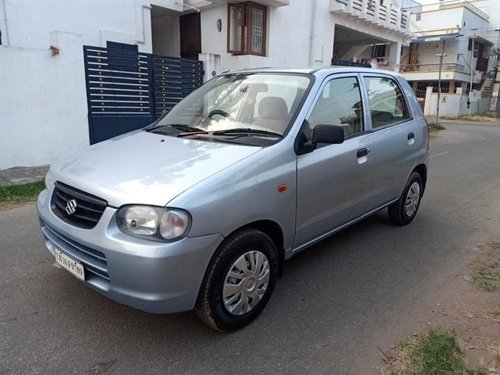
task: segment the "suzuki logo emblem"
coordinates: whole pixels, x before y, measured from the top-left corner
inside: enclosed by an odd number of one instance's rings
[[[69,200],[66,205],[65,210],[68,215],[71,215],[75,213],[77,206],[77,201],[74,199],[70,200]]]

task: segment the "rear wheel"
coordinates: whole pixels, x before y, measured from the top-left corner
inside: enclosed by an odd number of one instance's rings
[[[409,224],[415,217],[419,208],[423,192],[423,185],[422,178],[418,172],[413,172],[408,180],[398,201],[388,207],[388,212],[389,218],[394,225],[403,226]]]
[[[263,310],[272,294],[277,277],[278,263],[277,251],[273,242],[265,233],[254,229],[246,229],[235,233],[224,241],[216,252],[207,269],[199,294],[195,310],[200,319],[213,328],[220,331],[235,331],[251,323]]]

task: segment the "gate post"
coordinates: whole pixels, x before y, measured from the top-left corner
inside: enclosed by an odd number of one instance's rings
[[[199,59],[203,64],[203,68],[204,72],[203,77],[203,83],[209,80],[217,75],[221,73],[220,55],[208,53],[199,53]]]

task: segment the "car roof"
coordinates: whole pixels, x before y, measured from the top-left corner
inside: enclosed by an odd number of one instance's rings
[[[274,73],[307,74],[311,74],[317,76],[324,76],[336,73],[373,73],[389,75],[396,77],[401,77],[400,74],[393,71],[377,69],[352,66],[326,66],[328,67],[312,68],[275,68],[271,67],[255,68],[239,70],[229,70],[222,73],[223,74],[253,73]]]

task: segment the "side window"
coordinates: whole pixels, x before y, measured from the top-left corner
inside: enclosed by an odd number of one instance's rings
[[[397,123],[409,118],[409,113],[402,93],[398,85],[393,79],[384,77],[365,77],[364,79],[368,95],[371,115],[372,125],[374,129]]]
[[[356,77],[343,77],[333,79],[326,84],[321,94],[314,107],[308,120],[311,130],[317,125],[321,124],[328,125],[336,125],[344,128],[345,137],[349,138],[364,131],[362,100],[358,81]]]

